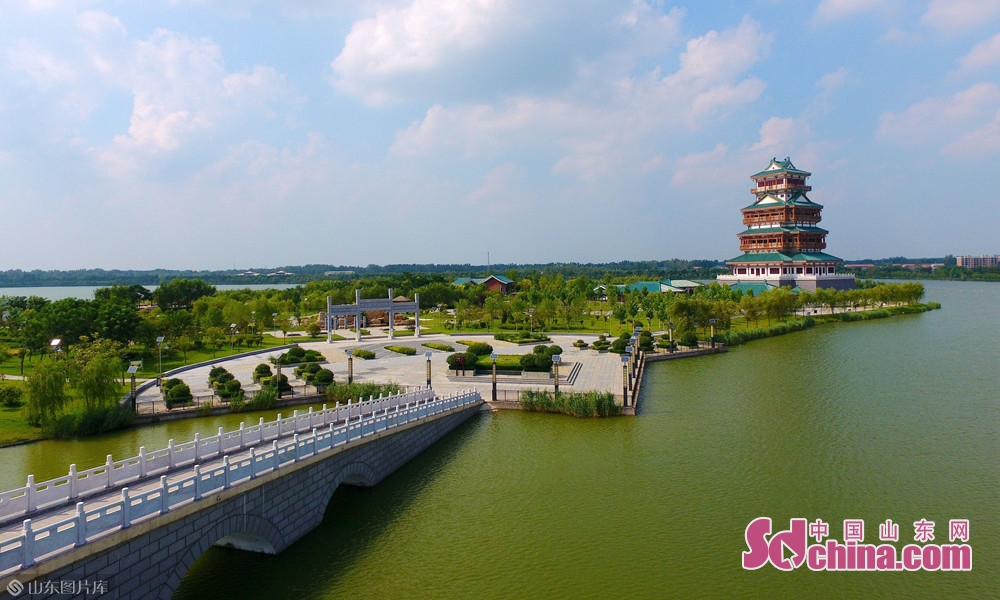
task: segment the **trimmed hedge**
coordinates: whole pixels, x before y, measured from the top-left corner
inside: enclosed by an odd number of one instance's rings
[[[385,347],[385,349],[403,355],[412,356],[416,354],[416,349],[406,346],[390,345]]]
[[[499,332],[494,335],[494,339],[501,341],[505,341],[513,343],[540,342],[550,341],[549,337],[541,333],[522,332]]]
[[[442,343],[434,342],[428,342],[421,345],[431,349],[442,351],[449,352],[454,352],[455,348],[451,345]]]
[[[375,352],[369,350],[361,349],[355,349],[353,353],[354,357],[360,358],[366,360],[373,360],[376,356]]]

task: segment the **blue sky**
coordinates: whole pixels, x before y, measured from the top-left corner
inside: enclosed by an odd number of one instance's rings
[[[0,243],[0,269],[277,267],[290,264],[485,263],[488,251],[492,262],[598,261],[736,257],[741,208],[752,202],[749,177],[776,155],[814,173],[812,200],[823,204],[829,252],[844,258],[997,253],[1000,224],[1000,0],[851,0],[724,2],[485,0],[404,0],[341,2],[310,0],[188,0],[133,2],[13,0],[0,4],[0,209],[5,225]]]

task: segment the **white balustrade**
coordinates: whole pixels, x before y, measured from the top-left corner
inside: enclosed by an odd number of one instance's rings
[[[242,422],[238,430],[227,432],[220,428],[217,435],[180,444],[169,441],[167,448],[150,452],[141,447],[139,456],[114,461],[109,454],[104,465],[80,472],[72,464],[68,475],[37,483],[30,474],[26,486],[0,493],[0,518],[24,514],[128,483],[140,482],[144,477],[159,476],[159,486],[140,493],[131,493],[129,487],[122,487],[120,499],[104,501],[98,506],[88,509],[83,502],[77,502],[74,516],[34,529],[31,519],[24,520],[20,535],[0,541],[0,575],[33,565],[35,560],[53,552],[85,544],[90,537],[117,528],[127,528],[134,522],[168,512],[174,508],[280,468],[284,464],[301,460],[341,446],[353,440],[459,407],[481,402],[478,392],[469,391],[445,398],[435,398],[431,389],[425,388],[393,396],[334,406],[278,419],[247,428]],[[171,480],[160,472],[192,464],[194,473]],[[226,451],[243,449],[250,445],[249,457],[233,458]],[[215,458],[223,456],[221,464],[205,468],[197,461]],[[292,440],[283,444],[277,440],[279,432],[292,433]],[[268,446],[261,445],[268,440],[273,442]]]

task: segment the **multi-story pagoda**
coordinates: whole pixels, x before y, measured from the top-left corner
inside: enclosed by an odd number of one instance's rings
[[[733,269],[732,274],[717,277],[720,283],[751,288],[764,288],[774,286],[791,286],[814,292],[818,288],[853,289],[855,280],[853,275],[837,273],[836,268],[843,260],[825,253],[827,230],[818,227],[822,206],[811,201],[806,194],[813,189],[805,182],[811,173],[796,168],[789,159],[779,160],[774,158],[766,169],[751,176],[755,186],[751,189],[757,200],[741,210],[746,230],[738,234],[742,255],[726,262]]]

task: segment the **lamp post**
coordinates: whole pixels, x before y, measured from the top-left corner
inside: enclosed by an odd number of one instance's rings
[[[671,320],[669,323],[668,321],[669,335],[669,343],[670,345],[669,350],[671,353],[674,351],[673,340],[674,342],[673,336],[673,332],[674,324]]]
[[[427,351],[429,352],[425,352],[426,364],[426,384],[429,389],[431,387],[432,379],[432,369],[431,360],[432,352]]]
[[[280,381],[281,373],[281,363],[277,361],[276,368],[276,374],[275,378],[276,390],[276,395],[277,399],[282,399],[281,380]]]
[[[630,345],[626,347],[626,362],[628,367],[628,386],[630,390],[633,389],[632,380],[632,374],[634,371],[632,363],[633,346]]]
[[[623,406],[628,407],[628,357],[622,354],[621,360],[623,372],[622,371],[623,394]]]
[[[630,338],[630,345],[632,352],[631,359],[632,357],[632,362],[631,366],[632,370],[632,374],[634,375],[637,367],[638,341],[637,336],[633,335]]]
[[[136,380],[136,373],[138,369],[138,365],[131,365],[127,371],[131,377],[131,404],[133,412],[137,414]]]
[[[495,353],[491,353],[490,357],[492,362],[492,401],[495,403],[497,400],[497,361],[498,355]]]
[[[714,349],[715,347],[715,330],[716,318],[710,318],[709,321],[711,328],[710,347]]]
[[[529,329],[529,334],[533,336],[533,318],[534,308],[529,308],[528,310],[530,322]]]
[[[157,384],[158,388],[161,384],[162,378],[162,353],[163,343],[166,337],[162,336],[156,337],[156,342],[158,346],[158,371]]]
[[[272,318],[272,327],[276,327],[277,325],[277,318],[278,314],[279,313],[275,312],[271,314]]]
[[[348,383],[349,385],[353,383],[353,358],[354,350],[349,348],[346,352],[348,359]]]
[[[236,323],[232,323],[230,326],[231,346],[231,351],[234,350],[235,346],[235,339],[236,327],[237,327]]]
[[[559,366],[561,362],[561,355],[552,355],[553,370],[554,376],[554,393],[557,398],[559,391]]]

